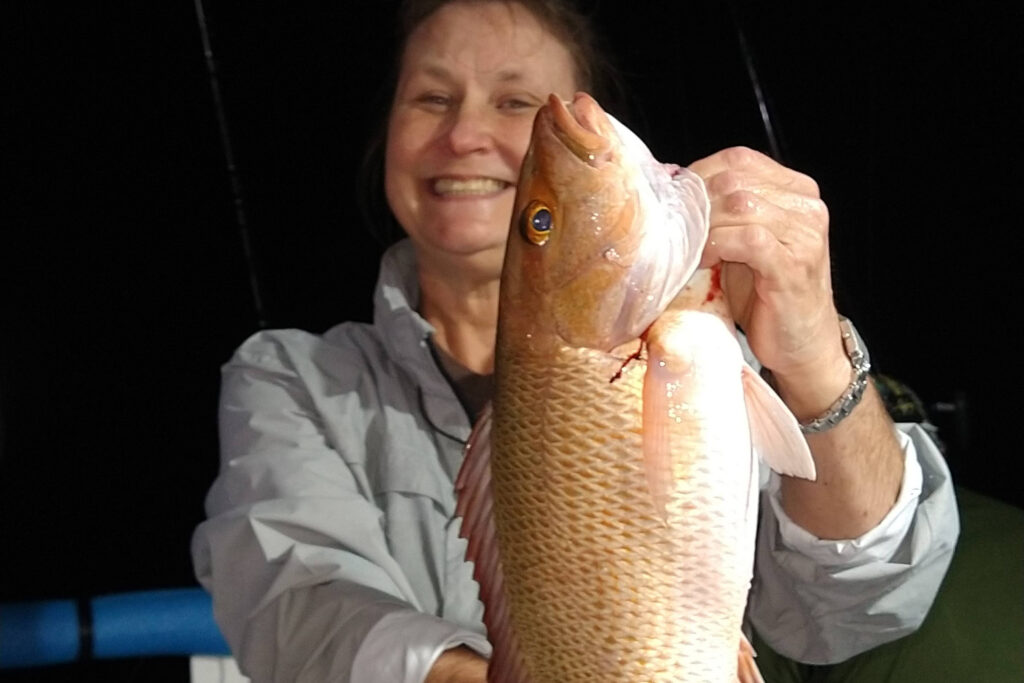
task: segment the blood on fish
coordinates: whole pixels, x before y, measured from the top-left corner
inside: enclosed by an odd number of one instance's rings
[[[640,341],[640,345],[636,351],[628,356],[623,362],[619,369],[609,381],[609,384],[613,383],[621,378],[623,372],[628,365],[630,363],[635,360],[640,360],[644,346],[647,332],[645,331],[641,337]]]
[[[722,292],[721,283],[721,263],[714,265],[711,269],[711,281],[709,290],[706,296],[705,302],[711,302],[716,296]]]

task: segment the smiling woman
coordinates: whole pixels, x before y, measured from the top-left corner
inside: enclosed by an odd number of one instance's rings
[[[516,191],[536,112],[554,94],[553,106],[597,85],[602,68],[587,22],[563,0],[412,0],[402,5],[400,45],[381,153],[386,206],[407,237],[390,248],[381,262],[373,324],[341,323],[320,336],[295,330],[264,331],[245,341],[224,369],[220,409],[221,471],[207,498],[208,519],[195,531],[193,553],[198,579],[211,591],[219,623],[244,672],[257,680],[484,681],[490,647],[482,624],[482,610],[455,510],[454,482],[473,421],[492,395],[500,277]],[[958,528],[948,473],[934,446],[917,425],[892,426],[871,387],[837,428],[806,437],[821,481],[802,488],[776,476],[760,498],[762,525],[750,621],[783,654],[816,663],[842,659],[917,628],[943,575]],[[853,375],[832,297],[827,212],[814,181],[750,149],[732,147],[695,162],[689,167],[708,188],[710,239],[701,264],[722,269],[723,295],[758,357],[772,371],[787,406],[810,425],[847,391]],[[536,249],[545,248],[546,216],[527,211]],[[913,563],[895,553],[908,543],[916,549]]]
[[[622,107],[621,86],[616,69],[586,16],[565,0],[528,0],[520,2],[481,2],[481,7],[492,5],[487,23],[474,28],[473,39],[480,43],[475,34],[488,34],[493,38],[502,24],[521,24],[525,32],[508,35],[507,45],[492,44],[485,50],[493,56],[501,49],[520,60],[535,61],[529,58],[531,49],[547,42],[546,50],[569,52],[573,90],[583,90],[603,101],[614,99]],[[400,78],[406,76],[404,69],[410,51],[399,49],[378,101],[381,123],[370,143],[359,176],[361,188],[357,198],[361,201],[364,216],[381,241],[388,245],[404,235],[404,228],[396,224],[393,210],[384,194],[385,149],[395,108]],[[400,3],[397,21],[397,41],[400,46],[408,46],[427,18],[448,4],[451,0],[413,0]],[[549,80],[545,73],[522,74],[512,62],[501,67],[495,78],[512,81],[506,89],[512,91],[517,84],[524,96],[541,84],[538,78]],[[508,113],[524,109],[528,119],[540,104],[530,98],[520,101],[513,98],[503,105]],[[426,74],[441,77],[449,75],[439,66]],[[448,101],[440,93],[432,102],[438,107]],[[532,47],[527,40],[541,41]]]
[[[215,414],[220,366],[258,325],[248,287],[193,3],[42,3],[0,2],[5,91],[3,147],[6,173],[2,278],[0,532],[5,550],[0,576],[3,602],[109,594],[194,583],[192,563],[183,552],[203,513],[203,498],[218,472]],[[384,135],[397,72],[396,36],[409,34],[445,0],[403,3],[405,29],[390,30],[398,0],[349,0],[301,12],[294,3],[211,2],[205,3],[271,327],[314,330],[271,338],[309,341],[304,359],[273,367],[274,356],[249,347],[225,371],[224,390],[283,391],[232,424],[239,398],[225,396],[224,498],[211,498],[217,571],[210,581],[220,616],[248,670],[283,671],[316,651],[336,655],[339,670],[352,663],[344,642],[370,644],[356,620],[346,620],[348,641],[333,627],[356,610],[358,590],[339,591],[323,605],[337,617],[303,632],[285,617],[316,619],[307,594],[319,580],[370,583],[396,605],[459,622],[457,563],[437,559],[417,578],[396,529],[404,520],[435,539],[446,537],[430,517],[402,518],[397,507],[368,521],[335,498],[378,509],[421,490],[444,501],[443,483],[460,447],[427,423],[425,410],[446,433],[459,436],[465,412],[449,383],[417,382],[439,373],[419,321],[414,262],[388,257],[406,268],[379,289],[379,343],[355,346],[323,331],[343,320],[370,321],[381,248],[369,229],[402,232],[387,210],[383,186]],[[582,1],[628,77],[633,117],[598,91],[596,100],[639,133],[659,158],[683,163],[735,144],[767,147],[728,9],[740,11],[786,160],[818,181],[832,217],[829,234],[838,301],[868,342],[875,367],[911,385],[926,407],[956,399],[956,413],[934,414],[957,482],[1024,506],[1024,491],[1006,444],[1018,411],[1009,388],[1023,383],[1010,303],[1024,297],[1010,247],[1021,179],[1017,139],[1024,82],[1019,3],[933,3],[926,14],[891,2],[884,14],[848,3]],[[964,604],[932,608],[923,628],[956,625],[955,638],[928,651],[930,667],[900,680],[1021,680],[1024,630],[1003,628],[997,614],[1021,614],[1020,552],[1024,531],[994,518],[971,519],[967,496],[957,556],[978,549],[976,571],[948,573],[941,592],[961,585]],[[183,660],[135,659],[0,673],[2,681],[185,680]],[[306,464],[330,481],[332,458],[347,463],[351,478],[311,491],[329,509],[306,520],[289,513],[310,504],[286,480]],[[359,221],[354,185],[366,137],[380,135],[375,220]],[[575,23],[549,20],[545,1],[523,0],[526,7],[570,50]],[[966,664],[997,661],[1007,675],[951,673],[947,658],[958,651]],[[393,378],[429,390],[402,401],[368,395]],[[434,441],[386,435],[401,414],[415,415]],[[465,399],[487,395],[487,377],[449,372]],[[372,474],[359,475],[362,450],[374,452]],[[991,573],[1016,557],[1003,582]],[[301,397],[304,410],[289,411],[288,394]]]
[[[274,670],[287,679],[402,681],[483,681],[486,666],[481,607],[454,516],[453,482],[473,418],[491,393],[499,280],[518,177],[536,112],[552,93],[568,101],[579,88],[591,88],[605,68],[585,19],[560,0],[453,2],[404,2],[400,20],[402,44],[383,144],[383,187],[389,211],[409,238],[394,246],[383,259],[374,326],[343,324],[321,337],[293,332],[267,332],[249,339],[225,369],[221,419],[223,473],[208,498],[209,520],[197,530],[193,549],[199,578],[214,594],[221,626],[245,672],[258,681]],[[289,507],[292,528],[320,528],[300,553],[295,537],[265,536],[280,505]],[[250,634],[279,632],[289,630],[288,646],[274,650]],[[303,560],[280,575],[271,560],[282,552]],[[275,606],[251,618],[253,604],[266,601]],[[242,481],[272,481],[269,489],[252,490]],[[238,583],[238,566],[255,580]],[[273,422],[283,429],[255,427]]]
[[[530,138],[534,114],[551,92],[569,100],[578,87],[570,53],[520,4],[488,3],[449,3],[436,11],[410,35],[402,60],[388,127],[386,152],[385,185],[389,206],[416,248],[421,288],[421,305],[428,320],[448,310],[460,322],[467,308],[461,302],[466,292],[484,293],[496,290],[520,166]],[[444,339],[439,343],[451,353]]]

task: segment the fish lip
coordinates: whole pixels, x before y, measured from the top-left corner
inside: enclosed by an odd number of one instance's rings
[[[588,94],[580,92],[576,94],[572,103],[572,113],[561,99],[554,94],[549,95],[547,107],[550,112],[553,131],[557,138],[578,158],[588,164],[596,166],[608,159],[612,145],[610,134],[612,130],[605,113],[598,103]]]

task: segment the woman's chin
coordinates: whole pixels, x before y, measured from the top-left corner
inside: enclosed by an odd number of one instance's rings
[[[412,237],[417,251],[420,268],[460,269],[478,276],[485,273],[494,277],[500,277],[504,259],[507,235],[503,233],[499,238],[491,230],[491,234],[468,234],[464,232],[446,235],[434,235],[433,239],[423,240]]]

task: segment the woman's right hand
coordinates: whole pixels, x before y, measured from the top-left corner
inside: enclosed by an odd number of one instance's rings
[[[488,660],[467,647],[459,647],[444,652],[437,660],[427,676],[424,683],[486,683]]]

